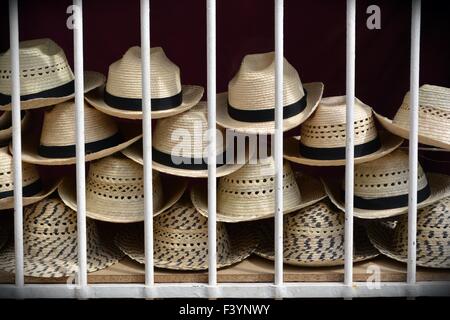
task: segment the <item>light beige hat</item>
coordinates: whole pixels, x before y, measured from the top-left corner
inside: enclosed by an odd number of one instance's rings
[[[225,222],[238,222],[263,219],[274,216],[275,206],[275,187],[274,183],[275,173],[275,166],[273,156],[268,158],[259,160],[257,164],[248,163],[236,172],[219,179],[217,191],[217,220]],[[285,161],[283,167],[283,203],[284,213],[289,213],[310,205],[326,197],[322,184],[318,179],[302,174],[295,175],[291,168],[289,162]],[[193,187],[191,191],[191,199],[194,205],[200,213],[206,216],[208,211],[207,196],[207,190],[206,185],[202,184]]]
[[[154,219],[154,263],[156,267],[168,269],[183,270],[203,270],[208,268],[208,223],[206,218],[199,214],[189,201],[184,199]],[[217,226],[217,267],[220,268],[235,264],[249,257],[256,247],[258,243],[257,235],[243,225],[226,225],[219,222]],[[116,245],[131,258],[141,263],[145,262],[143,224],[132,224],[124,227],[116,236]]]
[[[334,166],[345,165],[346,143],[346,100],[345,96],[322,98],[316,112],[307,120],[301,126],[300,137],[293,137],[288,139],[285,144],[284,154],[285,158],[293,162],[307,165],[318,166]],[[391,152],[401,145],[403,139],[391,134],[384,132],[377,132],[374,119],[371,108],[359,100],[355,98],[354,109],[354,141],[355,149],[354,151],[355,163],[360,163],[370,161],[381,157]]]
[[[207,159],[207,137],[206,135],[208,127],[207,116],[207,106],[206,102],[202,101],[190,110],[186,112],[168,118],[157,120],[153,134],[152,165],[152,169],[165,173],[180,176],[191,177],[196,178],[208,176]],[[217,139],[217,177],[227,175],[237,170],[245,164],[245,158],[241,161],[236,161],[236,159],[228,159],[227,150],[230,150],[224,147],[223,142],[224,134],[220,135],[218,130],[216,135]],[[143,165],[142,143],[140,142],[122,151],[126,156]]]
[[[22,181],[23,205],[25,206],[40,201],[55,191],[59,183],[60,182],[55,182],[44,184],[40,177],[39,173],[36,167],[32,164],[22,163]],[[8,151],[8,147],[2,147],[0,150],[0,210],[10,209],[14,207],[13,158]]]
[[[63,165],[74,164],[76,161],[75,150],[76,152],[76,110],[74,102],[70,101],[56,105],[50,110],[45,112],[40,137],[26,137],[24,140],[22,156],[22,161],[30,163],[44,165]],[[110,155],[127,147],[141,138],[142,134],[135,133],[136,130],[125,130],[130,128],[123,126],[119,127],[113,118],[85,104],[84,110],[85,118],[85,143],[86,161],[90,161]]]
[[[91,218],[108,222],[125,223],[144,221],[144,194],[143,167],[120,154],[115,154],[95,161],[90,164],[86,185],[86,215]],[[186,181],[176,177],[167,176],[161,177],[158,172],[153,171],[153,215],[156,216],[177,202],[183,194],[186,188]],[[59,195],[66,205],[77,212],[76,184],[73,178],[66,178],[58,189]]]
[[[57,104],[68,100],[74,97],[74,75],[63,51],[55,42],[50,39],[34,39],[36,40],[23,41],[19,43],[20,75],[21,110],[44,107]],[[0,110],[11,110],[11,55],[10,50],[0,54]],[[105,78],[102,74],[95,72],[88,71],[84,73],[84,91],[87,92],[103,85]]]
[[[450,88],[431,85],[422,85],[419,90],[419,130],[418,135],[420,143],[450,150]],[[383,126],[385,128],[394,134],[409,140],[409,131],[410,93],[408,92],[405,96],[402,104],[398,110],[393,120],[375,113],[375,115]]]
[[[418,266],[437,268],[450,268],[450,248],[449,244],[450,226],[450,196],[419,210],[417,214],[417,238],[416,242],[417,248],[417,256],[416,261]],[[402,262],[407,262],[408,244],[408,219],[407,214],[399,217],[394,226],[381,221],[374,221],[369,224],[368,233],[371,242],[381,253],[389,257]]]
[[[283,241],[283,249],[284,263],[292,265],[305,266],[332,266],[344,264],[344,242],[345,218],[343,213],[335,209],[329,200],[324,200],[317,203],[290,214],[284,216]],[[354,228],[354,262],[370,259],[378,255],[377,250],[372,246],[367,237],[366,230],[361,226],[355,223]],[[275,255],[274,248],[274,223],[273,219],[269,219],[260,224],[260,234],[261,242],[255,252],[258,255],[268,259],[273,260]]]
[[[402,150],[397,150],[377,160],[355,166],[354,179],[354,215],[359,218],[369,219],[390,217],[402,214],[408,212],[408,195],[409,165],[408,154]],[[418,191],[417,196],[418,204],[418,208],[422,208],[450,195],[450,176],[433,173],[425,174],[419,163],[418,172]],[[345,189],[343,181],[328,179],[324,182],[326,191],[333,203],[341,210],[345,210]]]
[[[0,115],[0,147],[6,146],[9,145],[11,137],[12,137],[12,113],[8,111],[6,111],[1,114]],[[31,118],[30,113],[26,111],[22,111],[21,114],[21,125],[22,131],[26,130],[28,126],[30,121],[28,120]]]
[[[141,54],[140,47],[135,46],[130,48],[121,59],[110,65],[106,87],[92,92],[87,95],[87,99],[94,107],[107,114],[121,118],[136,119],[142,119],[142,87]],[[150,56],[151,66],[151,96],[152,118],[162,118],[171,116],[186,111],[198,103],[202,97],[204,90],[201,86],[187,85],[181,85],[180,70],[165,54],[161,47],[151,48]]]
[[[217,96],[217,123],[225,128],[232,129],[242,133],[258,133],[273,134],[275,129],[275,52],[245,55],[238,72],[228,84],[228,92],[222,93]],[[299,125],[309,117],[315,110],[322,96],[323,90],[323,83],[317,83],[302,84],[298,71],[284,58],[283,71],[284,87],[283,94],[283,131],[289,130]]]
[[[24,212],[24,275],[34,277],[63,277],[73,275],[78,269],[77,232],[77,213],[66,206],[61,200],[55,198],[46,199],[26,208]],[[117,248],[100,236],[94,221],[87,218],[86,225],[87,247],[87,266],[88,272],[93,272],[107,267],[119,261],[124,256]],[[0,270],[11,273],[15,273],[15,259],[14,242],[11,238],[4,250],[0,251]]]

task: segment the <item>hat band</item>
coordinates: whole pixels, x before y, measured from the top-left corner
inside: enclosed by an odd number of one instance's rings
[[[311,147],[305,145],[300,142],[299,149],[300,154],[304,157],[311,159],[322,160],[338,160],[345,159],[346,155],[346,147],[323,148],[319,148]],[[381,143],[378,136],[376,138],[368,142],[354,146],[354,157],[360,157],[368,155],[373,153],[377,151],[381,148]]]
[[[142,99],[138,98],[126,98],[113,95],[104,90],[104,99],[105,103],[114,108],[123,110],[136,111],[142,111]],[[182,103],[183,98],[182,95],[182,90],[177,94],[169,97],[161,98],[151,98],[151,107],[152,111],[158,111],[170,109],[180,106]]]
[[[376,210],[394,209],[408,206],[408,194],[403,194],[401,195],[385,197],[370,199],[360,197],[355,195],[354,198],[354,206],[359,209]],[[428,184],[426,186],[417,192],[417,202],[419,203],[427,199],[431,194],[430,188]],[[345,195],[345,191],[341,189],[341,195],[344,199]]]
[[[38,154],[43,157],[50,158],[70,158],[76,156],[76,145],[56,146],[51,146],[39,145],[38,150]],[[90,142],[85,144],[85,154],[90,154],[96,152],[116,146],[123,141],[122,136],[119,131],[113,135],[107,138],[98,141]]]
[[[21,95],[20,100],[23,101],[42,98],[52,98],[63,97],[71,95],[74,93],[74,80],[73,80],[63,85],[36,93],[25,95]],[[11,103],[11,96],[0,93],[0,105],[6,105]]]
[[[274,121],[275,117],[275,108],[255,110],[245,110],[236,108],[232,106],[228,103],[228,110],[229,116],[235,120],[245,122],[263,122]],[[307,93],[304,89],[304,96],[296,102],[292,104],[283,107],[283,119],[287,119],[297,115],[303,111],[307,105]]]
[[[38,193],[42,190],[42,183],[40,179],[39,179],[34,182],[22,188],[22,193],[23,197],[30,197]],[[0,192],[0,199],[1,199],[14,196],[14,190],[10,190],[8,191]]]
[[[199,158],[176,156],[172,155],[158,150],[152,147],[152,160],[166,166],[178,169],[197,170],[208,170],[208,165],[203,158]],[[226,163],[222,160],[226,158],[226,150],[224,152],[216,156],[216,167],[222,166]]]

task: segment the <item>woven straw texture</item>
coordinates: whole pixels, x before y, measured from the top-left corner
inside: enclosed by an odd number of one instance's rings
[[[182,200],[154,219],[154,262],[156,267],[179,270],[203,270],[208,268],[208,227],[207,219],[198,213],[194,207],[186,200]],[[241,226],[226,226],[222,223],[217,223],[217,267],[222,268],[239,262],[250,256],[256,247],[258,242],[256,234]],[[144,249],[143,224],[133,224],[123,229],[116,235],[116,244],[129,256],[140,263],[144,263]]]
[[[65,206],[63,202],[58,199],[47,199],[26,208],[24,212],[24,276],[41,277],[62,277],[72,275],[77,269],[77,219],[76,212]],[[96,271],[107,267],[117,262],[123,256],[116,248],[103,242],[100,238],[94,221],[88,219],[86,224],[87,246],[87,262],[88,272]],[[11,240],[4,251],[0,252],[0,270],[13,273],[15,265],[13,241]]]
[[[419,141],[420,143],[434,146],[450,150],[450,88],[441,87],[432,85],[422,85],[419,90]],[[376,115],[379,120],[384,127],[391,132],[404,138],[409,140],[409,131],[410,93],[408,92],[405,96],[402,104],[398,110],[393,120],[387,118],[377,114]]]
[[[284,216],[283,255],[285,264],[304,266],[323,266],[344,265],[344,214],[333,207],[329,200],[323,200],[311,206],[304,208],[299,211]],[[355,223],[354,260],[356,262],[369,259],[378,255],[378,253],[371,245],[368,239],[364,228]],[[261,242],[255,253],[267,259],[274,260],[274,227],[273,218],[260,225],[260,232]]]
[[[448,197],[419,210],[417,216],[417,257],[416,261],[418,266],[437,268],[450,268],[450,248],[449,244],[450,224],[450,198]],[[378,221],[374,221],[369,225],[368,232],[370,240],[377,249],[383,254],[389,257],[402,262],[407,262],[408,242],[408,223],[407,214],[399,217],[396,225],[390,227],[383,223]]]

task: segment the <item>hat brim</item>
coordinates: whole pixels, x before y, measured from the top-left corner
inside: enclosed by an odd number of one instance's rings
[[[312,166],[341,166],[345,165],[346,161],[345,159],[331,160],[323,160],[307,158],[300,154],[300,144],[301,137],[290,137],[285,140],[284,149],[284,158],[292,162]],[[402,144],[403,140],[402,138],[385,131],[380,131],[379,136],[381,147],[376,152],[360,157],[354,157],[354,163],[357,164],[367,162],[380,158],[392,152]]]
[[[405,139],[409,139],[409,128],[402,127],[395,123],[390,119],[379,114],[374,111],[375,116],[384,128],[395,135],[399,136]],[[427,136],[419,129],[418,135],[418,139],[419,143],[445,149],[450,150],[450,143],[446,143],[442,141],[437,140]]]
[[[296,176],[297,183],[300,190],[301,199],[301,203],[295,206],[288,208],[284,208],[284,214],[290,213],[301,209],[311,205],[321,200],[327,196],[320,180],[308,175],[301,174]],[[190,195],[193,204],[199,213],[208,218],[208,208],[206,186],[204,185],[197,185],[192,187]],[[247,215],[243,216],[227,214],[226,213],[217,211],[216,216],[217,221],[232,223],[265,219],[275,216],[274,213],[262,215],[255,209],[253,215]]]
[[[217,268],[223,268],[241,262],[250,256],[254,251],[258,245],[258,235],[242,225],[231,226],[226,226],[229,235],[231,250],[230,255],[224,256],[217,253]],[[128,225],[116,234],[115,243],[127,256],[141,264],[145,264],[144,245],[143,226],[138,223],[133,225]],[[154,257],[154,263],[155,267],[176,270],[204,270],[208,269],[208,256],[207,252],[203,252],[205,258],[197,264],[189,263],[185,257],[179,257],[176,252],[167,252],[167,259]]]
[[[22,101],[21,102],[21,110],[35,109],[38,108],[55,105],[69,100],[75,97],[75,92],[69,95],[60,97],[52,97],[38,98]],[[105,81],[105,76],[100,73],[92,71],[84,71],[84,92],[86,93],[90,91],[103,85]],[[0,106],[0,110],[5,111],[11,111],[11,103],[6,105]]]
[[[152,119],[164,118],[178,114],[188,110],[197,104],[201,99],[204,92],[204,88],[200,86],[190,85],[182,85],[182,101],[181,105],[170,109],[157,111],[152,111],[151,114]],[[103,113],[116,117],[128,119],[142,119],[143,115],[142,111],[123,110],[109,106],[104,100],[104,92],[105,88],[104,86],[87,94],[86,99],[90,104]]]
[[[172,176],[167,176],[162,179],[164,202],[163,206],[156,211],[153,212],[153,216],[156,216],[168,209],[173,205],[181,198],[185,191],[188,183],[183,179]],[[117,213],[115,209],[112,207],[108,214],[100,213],[91,208],[89,201],[86,201],[86,215],[90,218],[101,221],[117,223],[131,223],[144,221],[144,211],[139,214],[125,213],[126,212]],[[66,177],[59,187],[58,192],[63,202],[69,207],[75,211],[77,211],[76,185],[74,177]]]
[[[450,195],[450,176],[442,174],[432,173],[428,173],[427,178],[431,193],[427,199],[417,204],[417,208],[419,209],[434,203]],[[408,212],[408,206],[398,208],[379,210],[374,210],[362,209],[354,207],[354,216],[363,219],[375,219],[391,217],[403,214]],[[332,202],[341,210],[345,212],[345,202],[341,194],[341,181],[334,179],[332,180],[323,181],[325,188],[325,190]]]
[[[2,142],[8,141],[12,136],[12,123],[9,127],[2,130],[0,130],[0,145],[2,145]],[[22,131],[26,130],[30,121],[31,116],[30,112],[25,112],[25,115],[22,117],[21,122],[21,127]]]
[[[237,132],[245,134],[274,134],[275,130],[275,125],[274,121],[264,122],[244,122],[233,119],[228,112],[228,92],[217,94],[217,103],[216,120],[219,125],[225,128],[234,130]],[[322,97],[324,87],[323,83],[317,82],[312,83],[307,83],[303,85],[307,93],[307,104],[304,110],[295,116],[283,120],[283,131],[287,131],[298,126],[310,117],[316,109]]]
[[[23,206],[27,206],[40,201],[46,198],[50,195],[57,189],[61,182],[61,180],[57,180],[59,181],[52,182],[51,184],[44,186],[43,190],[42,190],[38,193],[37,194],[30,197],[25,197],[25,195],[22,199]],[[7,198],[0,199],[0,210],[3,210],[10,209],[14,208],[14,197],[5,197]]]

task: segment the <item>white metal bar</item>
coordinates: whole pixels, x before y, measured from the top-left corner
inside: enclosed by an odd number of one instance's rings
[[[209,285],[214,287],[217,286],[217,279],[216,226],[216,0],[207,0],[207,93],[208,115],[208,131],[209,135],[208,154],[208,248],[209,270]]]
[[[275,170],[275,233],[275,270],[274,281],[275,285],[283,285],[283,63],[284,59],[283,40],[283,24],[284,15],[283,17],[284,4],[283,0],[275,0],[275,131],[274,148]]]
[[[409,197],[408,220],[408,248],[407,281],[410,285],[416,283],[416,234],[417,212],[417,179],[418,157],[418,115],[419,93],[419,77],[420,55],[420,26],[421,4],[421,0],[413,0],[412,5],[411,32],[411,53],[410,76],[410,110],[409,119],[410,123],[409,144]]]
[[[344,284],[351,287],[353,280],[353,208],[354,186],[354,119],[355,83],[355,29],[356,5],[355,0],[347,0],[347,20],[346,29],[347,35],[346,46],[346,156],[345,179],[345,251]]]
[[[14,227],[15,261],[15,284],[19,287],[24,286],[24,274],[23,270],[24,266],[23,251],[23,215],[22,192],[22,164],[21,133],[20,78],[19,39],[18,15],[17,0],[9,0],[9,7],[10,41],[11,67],[11,90],[12,120],[13,134],[12,132],[13,146],[14,188]]]
[[[85,178],[85,139],[84,116],[84,85],[83,46],[83,25],[82,0],[74,0],[74,16],[75,20],[74,29],[74,63],[75,85],[76,130],[76,166],[77,212],[78,256],[78,262],[79,266],[78,275],[80,294],[81,297],[85,297],[87,293],[87,264],[86,241],[86,223]]]
[[[143,146],[144,168],[144,206],[145,250],[145,283],[148,287],[154,284],[153,238],[153,208],[152,185],[152,155],[151,150],[152,140],[151,117],[151,100],[150,45],[150,11],[149,0],[141,0],[140,6],[141,14],[141,49],[142,71],[142,98],[143,120]]]

